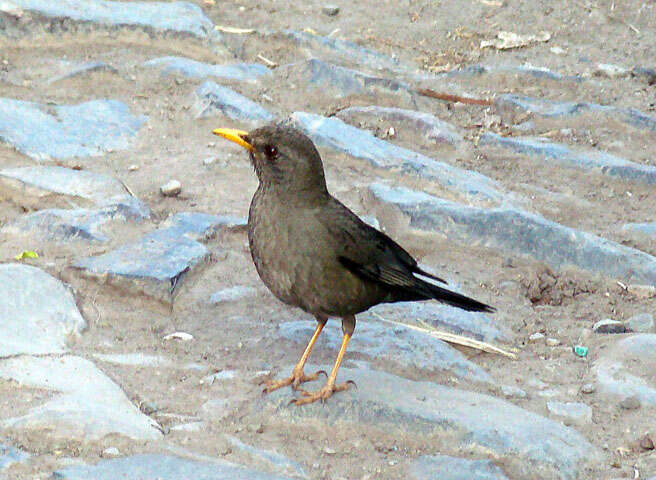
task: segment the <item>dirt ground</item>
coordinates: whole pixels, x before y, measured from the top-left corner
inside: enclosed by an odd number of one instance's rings
[[[41,241],[18,235],[1,236],[0,262],[11,261],[20,250],[37,249],[41,258],[32,262],[71,285],[89,328],[70,350],[82,356],[105,352],[140,352],[165,355],[181,365],[196,362],[218,370],[241,371],[228,393],[236,413],[193,433],[175,431],[167,434],[171,443],[200,454],[240,461],[221,435],[227,432],[243,441],[274,450],[302,464],[310,479],[401,478],[393,465],[431,450],[431,443],[407,433],[398,435],[368,427],[326,427],[311,421],[293,425],[255,411],[249,406],[260,399],[262,370],[277,372],[296,360],[302,347],[272,334],[282,319],[304,317],[276,301],[262,285],[251,262],[244,230],[225,232],[207,242],[214,260],[187,278],[172,307],[139,294],[86,279],[69,266],[78,257],[105,252],[142,235],[171,214],[186,211],[245,216],[257,181],[242,151],[211,136],[213,127],[243,125],[223,118],[195,119],[189,113],[197,80],[163,75],[139,65],[154,57],[176,54],[211,63],[227,63],[235,60],[212,52],[204,43],[192,38],[163,37],[125,29],[116,34],[99,30],[32,34],[23,39],[0,39],[1,96],[48,103],[73,104],[97,98],[119,99],[149,118],[131,149],[99,156],[57,162],[118,177],[153,210],[153,223],[112,225],[109,243]],[[513,332],[518,361],[462,348],[501,385],[516,385],[528,393],[527,398],[510,400],[523,408],[546,416],[545,399],[535,386],[536,379],[593,408],[593,422],[575,428],[604,453],[604,460],[581,479],[645,478],[656,473],[656,453],[635,448],[635,442],[656,429],[654,409],[623,410],[595,395],[580,394],[581,385],[591,382],[590,366],[616,338],[592,333],[592,324],[604,318],[622,319],[654,309],[654,300],[628,291],[612,279],[572,269],[556,272],[533,260],[474,245],[455,244],[438,235],[414,232],[392,207],[376,205],[365,191],[369,183],[380,178],[441,195],[443,190],[427,181],[374,169],[368,163],[321,148],[330,191],[359,214],[377,214],[384,229],[432,270],[457,280],[468,293],[497,307],[495,319]],[[424,68],[438,70],[474,64],[541,66],[565,75],[592,74],[597,64],[655,67],[656,3],[596,1],[523,2],[519,1],[373,1],[343,2],[338,16],[323,15],[320,2],[255,1],[197,2],[216,25],[273,31],[310,29],[354,42]],[[562,168],[502,152],[482,152],[475,141],[484,130],[504,130],[492,107],[460,106],[434,101],[431,113],[464,129],[469,144],[461,147],[415,145],[410,132],[399,132],[397,144],[489,176],[528,201],[530,209],[560,223],[656,254],[655,241],[628,237],[620,228],[623,223],[654,221],[655,188],[584,171]],[[533,79],[507,74],[462,80],[462,90],[481,98],[511,92],[556,100],[582,100],[655,112],[656,87],[638,78],[593,77],[579,83]],[[227,394],[218,386],[199,383],[206,373],[181,369],[151,369],[98,363],[138,406],[147,401],[158,405],[154,417],[165,429],[183,420],[194,420],[205,401]],[[39,464],[14,468],[15,478],[44,478],[61,456],[96,460],[106,446],[116,446],[124,454],[151,450],[150,446],[113,437],[98,443],[54,442],[46,435],[11,432],[10,440],[40,455]],[[605,150],[639,163],[656,166],[654,132],[640,132],[614,124],[571,124],[576,134],[567,143]],[[350,104],[364,104],[363,99],[335,99],[283,83],[265,82],[261,85],[234,85],[235,89],[280,113],[302,110],[325,114]],[[229,48],[240,51],[240,61],[257,62],[258,53],[280,65],[305,58],[304,49],[256,36],[225,34]],[[50,84],[42,82],[51,75],[55,59],[104,61],[116,67],[119,73],[97,72]],[[501,29],[525,34],[550,31],[551,41],[513,50],[480,49],[480,41],[493,38]],[[236,285],[255,287],[256,296],[218,306],[207,303],[212,292]],[[37,163],[5,144],[0,144],[0,167]],[[0,201],[0,225],[25,213],[14,201]],[[182,181],[182,194],[174,198],[161,197],[158,187],[172,178]],[[49,393],[23,391],[24,398],[11,414],[17,414]],[[164,342],[161,337],[175,330],[193,334],[194,342]],[[562,342],[555,347],[527,340],[536,331]],[[448,383],[441,375],[406,371],[406,376]],[[591,350],[586,360],[572,356],[571,345],[584,344]],[[335,352],[315,351],[314,363],[330,363]],[[492,386],[468,385],[471,390],[494,394]],[[202,160],[212,157],[217,160],[206,166]],[[338,454],[325,454],[329,444]],[[547,137],[558,141],[558,131]]]

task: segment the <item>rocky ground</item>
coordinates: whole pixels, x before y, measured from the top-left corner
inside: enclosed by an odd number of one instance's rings
[[[138,479],[236,478],[385,479],[656,479],[656,330],[653,323],[656,292],[656,67],[653,50],[656,10],[654,2],[534,2],[475,0],[464,2],[362,1],[333,6],[315,2],[184,2],[0,0],[0,404],[0,479]],[[219,126],[247,129],[275,118],[288,118],[312,137],[323,155],[330,190],[359,214],[400,241],[427,267],[458,289],[497,307],[497,314],[468,314],[432,303],[385,305],[361,315],[340,377],[358,384],[324,404],[290,407],[291,389],[262,397],[262,382],[288,373],[312,332],[314,321],[276,301],[259,282],[248,253],[244,223],[256,180],[241,148],[210,135]],[[513,350],[517,359],[449,345],[426,333],[388,322],[422,323]],[[316,367],[329,368],[342,334],[336,321],[328,325],[311,358]]]

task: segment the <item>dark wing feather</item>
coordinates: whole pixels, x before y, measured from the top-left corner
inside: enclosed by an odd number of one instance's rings
[[[401,301],[434,299],[471,311],[494,311],[492,307],[465,296],[425,281],[414,275],[419,274],[446,283],[440,278],[430,274],[419,268],[415,259],[405,250],[385,234],[366,224],[347,208],[335,200],[332,206],[333,215],[328,215],[325,225],[341,242],[341,251],[338,257],[339,262],[347,269],[361,278],[384,285],[390,292],[392,302]],[[330,220],[330,216],[340,219],[337,223]]]

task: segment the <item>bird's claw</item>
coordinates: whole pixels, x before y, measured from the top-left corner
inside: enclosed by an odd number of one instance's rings
[[[341,384],[327,383],[319,390],[312,392],[301,390],[297,390],[302,394],[302,398],[291,399],[290,404],[294,404],[298,406],[315,402],[319,400],[323,403],[335,393],[342,391],[347,390],[351,384],[357,387],[354,381],[350,380]]]
[[[262,394],[264,395],[286,386],[291,385],[293,390],[298,390],[299,385],[303,383],[315,380],[319,377],[319,374],[327,375],[325,371],[321,370],[307,376],[302,370],[297,370],[295,369],[290,377],[280,380],[270,380],[266,382],[266,386],[263,390]]]

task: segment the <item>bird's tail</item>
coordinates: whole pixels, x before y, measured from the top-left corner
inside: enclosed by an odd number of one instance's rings
[[[434,299],[439,301],[468,311],[489,312],[494,312],[495,308],[463,295],[433,284],[415,277],[416,282],[413,287],[409,288],[404,292],[407,296],[403,295],[403,298],[396,301],[419,300],[425,300]]]

